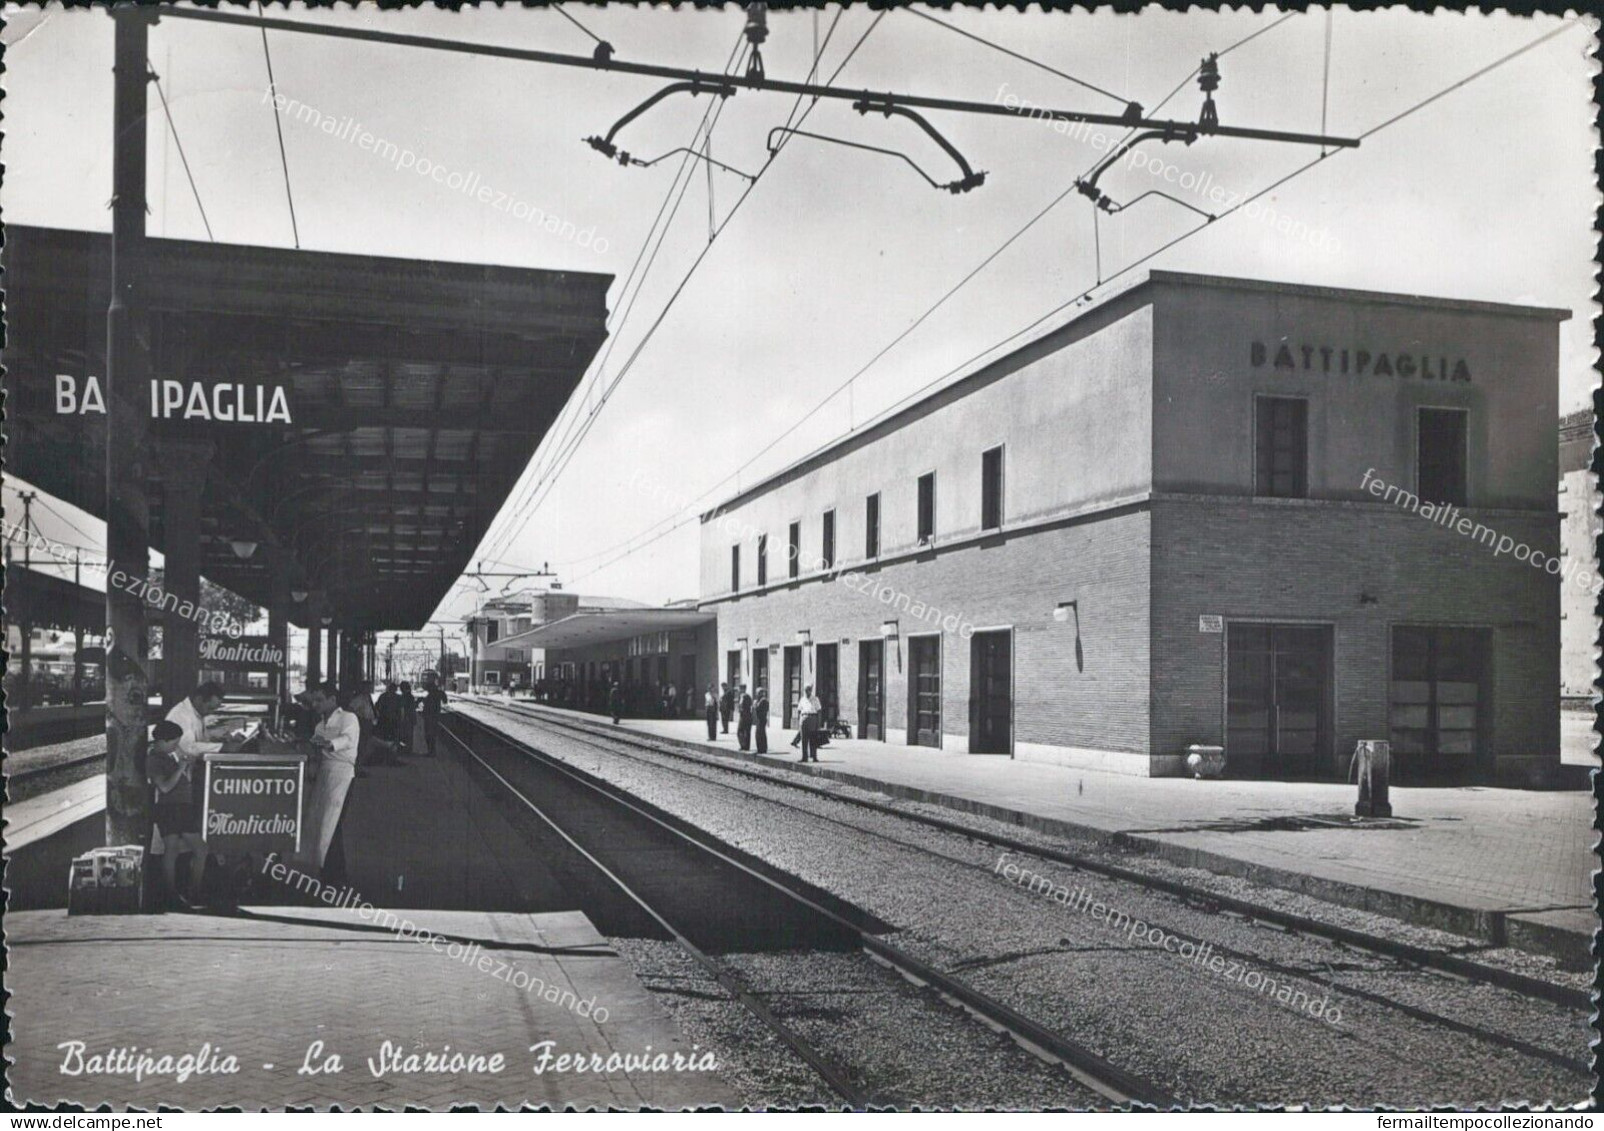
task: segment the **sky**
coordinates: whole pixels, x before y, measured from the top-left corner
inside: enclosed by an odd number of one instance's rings
[[[735,212],[748,180],[698,163],[639,286],[625,283],[676,181],[680,158],[626,169],[583,144],[661,86],[660,80],[274,32],[268,36],[277,93],[340,122],[348,117],[416,159],[409,169],[287,114],[280,122],[301,245],[309,249],[610,273],[611,339],[478,552],[490,569],[549,563],[567,589],[657,602],[697,595],[698,513],[876,415],[1091,289],[1094,300],[1131,277],[1108,278],[1200,223],[1197,215],[1155,197],[1094,227],[1090,202],[1072,192],[897,344],[851,379],[1093,164],[1101,151],[1042,122],[933,112],[927,116],[988,180],[966,195],[933,190],[900,159],[797,136],[768,165],[767,134],[794,112],[793,96],[745,91],[723,104],[711,141],[713,158],[760,177]],[[1586,407],[1593,384],[1593,21],[1439,12],[1253,12],[1032,13],[928,10],[939,20],[1079,79],[1094,91],[903,10],[772,13],[763,58],[770,77],[805,79],[823,39],[822,73],[844,86],[1115,113],[1130,99],[1152,110],[1212,51],[1225,51],[1216,99],[1222,124],[1357,137],[1550,31],[1554,38],[1325,161],[1145,264],[1174,270],[1569,308],[1561,344],[1560,409]],[[294,246],[260,34],[168,18],[152,30],[151,57],[175,126],[154,118],[149,135],[152,236],[208,238],[177,152],[181,145],[216,240]],[[109,230],[112,25],[103,11],[7,10],[2,206],[10,222]],[[626,59],[720,71],[740,38],[741,12],[570,6],[567,10]],[[587,55],[593,41],[553,10],[291,11],[288,18]],[[1246,198],[1320,155],[1308,146],[1206,137],[1191,147],[1149,145],[1154,166],[1110,169],[1099,186],[1122,201],[1154,187],[1157,160]],[[940,183],[957,177],[957,167],[911,124],[824,101],[808,113],[806,131],[903,152]],[[713,100],[675,95],[621,130],[619,145],[648,159],[692,142]],[[418,174],[435,165],[507,194],[498,208]],[[483,587],[463,583],[435,615],[448,620],[471,611]],[[1195,120],[1203,96],[1188,82],[1159,113]],[[533,208],[574,226],[557,233],[524,218]],[[590,425],[557,470],[570,422]],[[47,536],[84,541],[41,514]],[[100,527],[56,502],[84,530]],[[1219,206],[1167,185],[1197,207]]]

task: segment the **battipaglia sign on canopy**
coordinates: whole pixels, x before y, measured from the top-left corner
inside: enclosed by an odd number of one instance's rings
[[[281,385],[153,379],[149,382],[151,419],[239,423],[293,423],[285,387]],[[105,414],[104,391],[97,376],[88,375],[81,381],[70,373],[55,376],[55,414],[63,415]]]

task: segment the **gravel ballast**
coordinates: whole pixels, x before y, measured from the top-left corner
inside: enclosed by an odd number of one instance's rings
[[[1003,877],[998,849],[962,836],[663,754],[597,749],[593,739],[553,726],[466,704],[462,712],[603,778],[783,870],[855,904],[898,928],[893,943],[1192,1103],[1370,1105],[1573,1103],[1587,1097],[1586,1018],[1505,990],[1400,967],[1386,959],[1213,912],[1143,887],[1025,856],[1009,858],[1043,878],[1037,891]],[[1574,1069],[1398,1011],[1389,997],[1574,1058]],[[1238,968],[1232,976],[1114,926],[1109,912],[1162,927],[1170,939],[1206,944]],[[1319,1019],[1287,1003],[1293,993],[1329,1006]],[[1073,892],[1085,904],[1066,907],[1048,894],[1057,888]],[[1233,891],[1263,902],[1267,893],[1232,880]],[[1345,985],[1380,996],[1379,1001],[1344,992]],[[1359,924],[1375,917],[1349,912]],[[980,1097],[965,1106],[997,1103]]]

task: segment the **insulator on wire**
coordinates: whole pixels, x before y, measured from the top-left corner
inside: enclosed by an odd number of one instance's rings
[[[745,34],[748,41],[754,48],[761,46],[767,39],[768,31],[766,20],[767,4],[763,2],[755,2],[747,4],[747,21],[745,27]]]
[[[1201,129],[1207,130],[1218,126],[1218,114],[1212,93],[1220,87],[1220,76],[1216,53],[1212,54],[1202,61],[1199,70],[1199,85],[1205,96],[1205,100],[1200,114],[1199,125]]]
[[[760,48],[769,35],[766,20],[767,4],[762,2],[754,2],[747,5],[747,21],[744,29],[746,38],[751,47],[751,53],[747,69],[748,78],[762,80],[765,74]]]

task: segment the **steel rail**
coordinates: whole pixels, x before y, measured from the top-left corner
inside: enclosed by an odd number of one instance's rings
[[[75,758],[45,766],[29,767],[5,771],[4,776],[8,782],[12,783],[44,777],[48,775],[96,762],[104,761],[106,757],[105,750],[96,753]],[[7,755],[7,761],[15,759],[19,754],[26,753],[26,750]]]
[[[925,984],[961,1003],[965,1009],[993,1027],[1003,1030],[1022,1045],[1060,1065],[1080,1083],[1117,1104],[1144,1104],[1162,1109],[1178,1105],[1179,1101],[1157,1086],[1113,1064],[1067,1036],[1052,1031],[883,940],[764,871],[736,857],[704,831],[633,796],[617,786],[582,771],[472,717],[458,716],[536,761],[624,807],[709,854],[858,936],[863,949],[914,982]],[[457,738],[457,742],[516,795],[516,790]],[[672,932],[665,920],[631,892],[631,897]]]
[[[1359,147],[1360,139],[1222,125],[1204,127],[1198,123],[1143,117],[1134,102],[1124,114],[1107,114],[981,102],[920,95],[852,89],[748,75],[726,75],[663,65],[625,62],[616,59],[510,47],[364,29],[314,25],[299,21],[241,15],[205,9],[164,8],[150,12],[150,19],[175,18],[243,27],[259,28],[367,42],[531,62],[710,85],[718,83],[756,91],[768,91],[839,100],[868,100],[876,104],[1037,120],[1078,122],[1124,127],[1195,132],[1200,135],[1344,148]]]
[[[1214,953],[1264,967],[1286,976],[1320,984],[1340,994],[1400,1012],[1412,1018],[1460,1033],[1584,1075],[1588,1069],[1572,1057],[1491,1029],[1410,1004],[1378,992],[1324,978],[1317,972],[1268,959],[1259,954],[1240,951],[1148,918],[1147,922],[1184,942],[1211,943]],[[592,748],[678,774],[768,803],[784,807],[817,820],[823,820],[961,866],[984,872],[986,868],[892,836],[881,831],[820,814],[742,787],[696,775],[685,769],[642,758],[638,752],[651,748],[608,733],[571,739]],[[722,765],[701,763],[704,768],[716,771],[733,768]],[[966,839],[986,841],[984,835],[971,831]],[[759,779],[783,787],[789,784],[753,775]],[[637,754],[619,750],[617,746],[635,747]],[[821,799],[848,800],[820,792]],[[697,760],[686,755],[683,760],[698,764]]]
[[[807,1041],[782,1022],[734,975],[699,948],[614,872],[574,840],[562,827],[497,771],[446,725],[440,730],[458,745],[501,785],[651,918],[724,988],[788,1046],[808,1063],[833,1090],[856,1109],[867,1108],[867,1099],[845,1075],[825,1058]],[[517,746],[516,740],[497,735],[504,741]]]
[[[632,736],[631,742],[658,753],[888,815],[991,844],[1013,852],[1049,860],[1158,891],[1192,902],[1204,901],[1247,918],[1338,943],[1475,982],[1488,984],[1575,1010],[1592,1011],[1591,993],[1443,952],[1315,919],[1304,915],[1098,860],[1081,854],[1026,842],[927,814],[839,794],[809,784],[759,772],[680,749],[667,748],[644,736]],[[468,700],[524,718],[539,720],[580,733],[619,741],[611,732],[598,733],[571,720],[539,711],[481,700]]]

